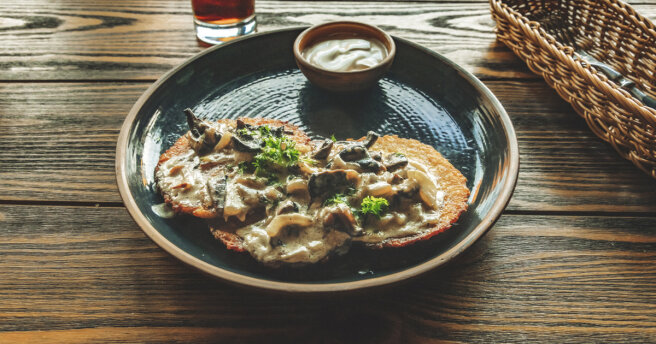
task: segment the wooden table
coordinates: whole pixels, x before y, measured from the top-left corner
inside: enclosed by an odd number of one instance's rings
[[[517,131],[521,155],[521,169],[516,191],[505,213],[489,233],[450,266],[394,288],[353,296],[299,297],[248,290],[207,277],[175,260],[146,237],[125,211],[115,185],[114,162],[115,144],[121,123],[140,94],[163,73],[204,48],[195,42],[188,0],[60,0],[25,0],[0,3],[0,332],[0,343],[29,342],[262,342],[281,341],[317,343],[362,342],[386,343],[439,341],[488,342],[656,342],[656,182],[619,157],[610,146],[595,137],[568,104],[495,38],[487,1],[359,2],[256,1],[260,31],[353,17],[380,26],[392,34],[415,41],[437,51],[473,72],[496,94],[509,113]],[[632,1],[638,11],[655,21],[656,0]]]

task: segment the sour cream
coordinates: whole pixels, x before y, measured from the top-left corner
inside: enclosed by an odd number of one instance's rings
[[[375,39],[370,39],[352,38],[350,39],[335,39],[322,41],[311,46],[303,51],[303,55],[307,61],[316,66],[331,71],[342,72],[346,72],[362,70],[370,68],[380,63],[387,56],[387,51],[383,43]]]

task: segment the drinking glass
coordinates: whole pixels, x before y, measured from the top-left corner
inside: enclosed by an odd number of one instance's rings
[[[202,41],[211,44],[219,44],[235,37],[248,34],[254,32],[256,28],[256,20],[254,8],[254,4],[255,0],[191,0],[194,17],[195,28],[197,37]]]

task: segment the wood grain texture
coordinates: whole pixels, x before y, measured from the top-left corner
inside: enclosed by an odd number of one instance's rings
[[[0,85],[0,162],[0,201],[121,202],[115,183],[114,166],[115,146],[120,126],[133,103],[147,87],[149,83],[37,83],[23,84],[8,83]],[[509,209],[527,211],[656,212],[656,183],[617,155],[609,145],[596,138],[572,109],[541,81],[490,81],[486,83],[505,106],[513,121],[519,138],[521,159],[519,181]]]
[[[323,297],[302,297],[247,290],[204,276],[168,255],[144,235],[121,206],[114,175],[114,151],[119,128],[132,105],[153,80],[204,48],[195,41],[189,0],[29,0],[0,2],[0,100],[0,343],[65,343],[116,342],[169,343],[259,343],[268,342],[339,343],[538,342],[561,343],[602,342],[656,343],[656,182],[619,157],[610,146],[595,137],[575,112],[504,46],[495,40],[487,0],[270,1],[256,0],[260,32],[339,19],[355,19],[379,25],[392,34],[415,41],[450,58],[484,80],[506,108],[516,128],[520,146],[521,166],[517,189],[506,212],[488,235],[446,268],[399,286],[364,293]],[[656,0],[629,0],[640,13],[655,21]]]
[[[97,1],[73,0],[50,2],[33,0],[0,3],[0,40],[4,43],[0,54],[0,80],[148,79],[152,80],[204,48],[197,44],[193,29],[190,2],[186,0],[107,0]],[[337,19],[356,19],[380,26],[390,33],[419,43],[444,55],[482,78],[537,78],[510,50],[495,40],[488,2],[457,3],[345,2],[275,1],[257,0],[259,31],[314,24]],[[636,9],[649,18],[656,18],[656,10],[653,6],[636,4]]]
[[[12,206],[0,206],[0,284],[0,343],[31,342],[83,343],[88,342],[270,342],[272,338],[314,343],[365,342],[388,343],[445,340],[459,342],[551,342],[568,343],[593,342],[648,342],[656,339],[656,218],[504,215],[488,235],[446,269],[432,272],[417,280],[385,290],[356,295],[305,298],[246,290],[211,279],[183,265],[153,244],[136,226],[123,208]]]

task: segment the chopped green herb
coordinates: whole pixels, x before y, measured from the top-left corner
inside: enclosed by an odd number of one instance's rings
[[[300,160],[309,165],[313,166],[318,164],[318,161],[314,159],[310,158],[301,158]]]
[[[247,173],[252,173],[253,171],[253,165],[251,162],[247,161],[243,161],[238,164],[238,172],[242,174]]]
[[[237,135],[244,137],[242,136],[252,137],[253,133],[252,131],[247,128],[243,128],[238,130],[237,131]]]
[[[237,130],[236,132],[238,136],[261,137],[265,137],[271,135],[271,129],[270,127],[266,125],[261,125],[263,126],[252,127],[248,127]]]
[[[368,196],[362,200],[361,207],[360,211],[362,215],[372,214],[379,218],[380,218],[382,213],[386,211],[389,206],[388,201],[384,198]]]
[[[253,128],[244,128],[237,130],[237,135],[256,138],[262,141],[263,144],[262,151],[256,155],[252,161],[247,164],[240,163],[239,169],[240,173],[249,172],[255,173],[258,176],[267,178],[271,184],[278,181],[276,174],[277,172],[297,165],[301,153],[295,147],[295,142],[289,138],[283,135],[276,136],[269,126],[264,125]]]
[[[325,206],[342,203],[344,204],[348,204],[347,195],[341,193],[337,193],[332,197],[326,199],[323,204]]]
[[[284,168],[288,168],[296,165],[299,160],[300,153],[295,147],[295,142],[285,136],[281,137],[276,137],[270,134],[262,138],[264,145],[261,152],[255,156],[253,163],[256,175],[269,175],[274,172]]]
[[[261,125],[263,126],[259,126],[258,129],[260,136],[266,136],[271,135],[271,131],[270,127],[266,125]]]
[[[281,187],[284,186],[279,180],[277,176],[275,175],[269,175],[267,178],[266,184],[269,186],[277,187]]]
[[[336,139],[334,134],[331,134],[331,135],[330,139],[334,142],[335,142],[338,140]]]

